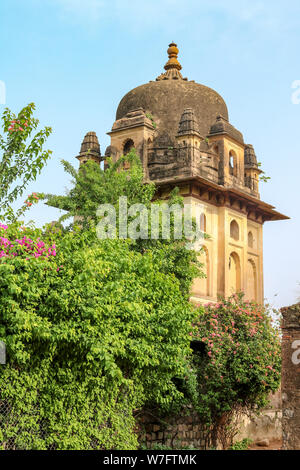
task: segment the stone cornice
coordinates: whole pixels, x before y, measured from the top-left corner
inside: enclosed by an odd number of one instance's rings
[[[166,179],[153,182],[161,189],[168,187],[182,186],[188,184],[191,186],[188,194],[181,194],[186,197],[191,196],[195,198],[209,203],[218,207],[227,207],[237,211],[245,215],[246,214],[249,219],[259,223],[264,223],[265,221],[290,219],[288,217],[274,210],[275,207],[234,188],[228,188],[206,180],[200,177],[182,177],[184,178],[173,179]],[[196,187],[199,189],[199,193],[194,192],[192,187]]]

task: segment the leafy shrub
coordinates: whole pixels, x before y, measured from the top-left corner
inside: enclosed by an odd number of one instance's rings
[[[56,237],[56,257],[31,257],[28,261],[26,253],[12,258],[0,258],[0,288],[1,296],[0,339],[6,341],[8,364],[0,368],[0,423],[2,447],[41,449],[132,449],[137,447],[133,414],[146,402],[165,410],[184,402],[184,396],[176,386],[176,378],[184,375],[190,352],[189,343],[190,326],[194,315],[188,302],[182,295],[179,282],[173,273],[165,273],[159,258],[149,250],[142,254],[131,249],[130,242],[123,240],[98,240],[93,229],[78,233],[70,232]],[[53,234],[36,231],[30,236],[50,241]]]
[[[224,446],[231,442],[236,430],[234,422],[237,415],[242,412],[257,411],[267,404],[269,393],[276,391],[280,384],[281,354],[279,332],[272,324],[270,315],[264,306],[251,302],[244,301],[243,295],[239,294],[215,304],[211,304],[199,309],[199,317],[194,330],[194,339],[202,342],[205,351],[194,356],[194,369],[197,376],[197,390],[194,396],[197,410],[207,426],[213,428],[214,440],[218,438],[224,441]]]

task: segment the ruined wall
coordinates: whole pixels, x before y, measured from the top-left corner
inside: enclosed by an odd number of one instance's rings
[[[282,411],[281,392],[279,391],[270,395],[268,406],[262,410],[261,414],[251,417],[245,416],[241,418],[239,433],[235,436],[234,442],[239,441],[245,438],[251,439],[254,443],[265,440],[273,441],[276,440],[281,440],[282,436]]]
[[[192,408],[188,407],[185,413],[175,416],[159,418],[153,413],[149,411],[142,414],[137,419],[139,430],[139,441],[148,448],[152,448],[156,445],[163,445],[169,448],[178,449],[190,447],[195,449],[204,450],[211,448],[212,444],[209,440],[206,431],[197,414]],[[260,415],[251,417],[244,415],[239,418],[239,432],[232,441],[235,442],[248,438],[254,443],[265,440],[273,441],[282,439],[282,422],[281,393],[279,391],[269,396],[269,405],[261,411]],[[220,442],[215,448],[220,449],[223,447]]]
[[[184,414],[169,417],[159,418],[151,412],[144,412],[143,415],[138,418],[139,428],[139,441],[149,448],[151,448],[157,444],[161,444],[169,448],[179,449],[185,447],[203,450],[210,447],[209,443],[205,441],[205,435],[202,423],[201,423],[197,414],[189,409],[188,414]]]
[[[300,303],[290,307],[282,308],[281,311],[283,317],[282,330],[283,335],[282,342],[282,407],[283,445],[283,449],[288,450],[300,450]]]

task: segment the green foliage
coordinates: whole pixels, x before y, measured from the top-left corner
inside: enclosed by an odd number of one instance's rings
[[[261,167],[262,163],[260,162],[257,163],[258,167],[261,171],[259,178],[260,181],[264,182],[268,182],[271,178],[271,177],[266,176],[264,171],[260,169],[262,168]]]
[[[72,230],[79,223],[82,230],[88,230],[91,225],[95,227],[101,218],[97,216],[97,209],[102,204],[112,204],[116,210],[116,226],[118,235],[119,221],[119,200],[120,196],[126,196],[128,207],[136,203],[143,204],[150,214],[152,204],[160,205],[162,201],[153,201],[156,189],[153,183],[145,184],[143,169],[139,158],[133,148],[127,155],[122,157],[115,163],[110,159],[107,163],[107,167],[105,171],[96,163],[89,160],[76,171],[69,162],[62,161],[65,171],[73,177],[73,186],[66,196],[46,195],[40,195],[48,204],[67,211],[59,220],[59,223],[71,218],[76,220],[70,223],[66,230]],[[187,297],[190,291],[191,283],[194,278],[203,276],[201,265],[197,260],[195,252],[185,248],[186,239],[174,240],[174,217],[171,212],[171,222],[170,239],[162,239],[162,221],[160,221],[159,239],[151,240],[151,224],[149,219],[148,232],[148,239],[130,240],[131,250],[143,253],[151,251],[153,258],[160,264],[163,274],[174,273],[180,282],[182,292]],[[179,196],[179,191],[176,187],[172,192],[168,201],[169,207],[173,204],[183,205],[183,198]],[[125,172],[124,167],[125,162],[129,162],[129,167]],[[134,218],[128,217],[128,224]]]
[[[152,117],[151,113],[146,113],[146,117],[151,120],[152,124],[154,128],[157,128],[157,125],[155,121],[154,120],[153,115]]]
[[[48,225],[44,231],[33,228],[23,230],[22,235],[33,240],[35,250],[42,239],[46,247],[55,247],[55,256],[28,257],[28,245],[18,250],[18,256],[10,256],[12,250],[0,259],[0,337],[7,345],[8,364],[0,368],[0,443],[3,448],[8,445],[23,449],[137,449],[134,414],[145,405],[162,413],[178,412],[184,404],[192,403],[211,432],[230,444],[234,431],[234,416],[241,411],[258,410],[266,404],[268,394],[278,389],[280,378],[280,346],[278,332],[272,326],[266,309],[252,302],[244,302],[241,294],[216,304],[193,309],[188,301],[192,279],[202,275],[195,251],[185,249],[185,240],[163,239],[97,239],[95,227],[99,221],[96,213],[100,204],[111,203],[118,210],[119,196],[127,196],[129,205],[142,202],[149,209],[155,194],[154,184],[144,184],[142,167],[135,151],[115,162],[109,161],[106,171],[90,160],[77,171],[68,162],[63,162],[64,168],[73,178],[74,186],[66,196],[42,195],[48,204],[68,211],[60,221],[76,217],[80,226],[72,222],[66,230],[60,224]],[[206,353],[190,356],[190,335],[205,345]],[[8,240],[20,238],[20,226],[16,223],[5,228],[0,227]],[[170,196],[169,204],[183,204],[177,189]],[[39,198],[34,192],[25,203],[29,206]],[[124,162],[130,162],[129,170],[124,170]]]
[[[96,223],[99,219],[96,214],[98,208],[100,204],[111,204],[117,207],[121,196],[126,196],[128,199],[128,205],[139,203],[149,205],[155,193],[155,188],[154,184],[143,184],[143,170],[140,161],[133,149],[128,155],[122,157],[115,163],[108,159],[107,166],[105,170],[99,166],[96,162],[89,160],[77,171],[69,162],[62,160],[63,168],[72,178],[73,187],[65,196],[49,194],[40,195],[42,199],[46,200],[47,204],[67,211],[59,220],[61,222],[76,217],[80,220],[80,224],[83,229],[89,228],[92,222]],[[125,162],[129,162],[130,168],[125,172],[123,168]],[[74,225],[72,221],[69,227],[71,229]]]
[[[240,441],[238,441],[233,444],[229,447],[229,450],[247,450],[249,446],[252,442],[252,440],[247,438],[245,438]]]
[[[137,447],[133,415],[135,411],[145,404],[167,410],[184,403],[184,395],[176,386],[176,379],[184,377],[190,352],[189,339],[190,327],[194,314],[187,300],[183,298],[179,283],[174,274],[164,272],[163,262],[149,250],[142,254],[132,249],[127,240],[98,240],[93,229],[59,234],[55,229],[56,256],[47,259],[19,257],[0,260],[0,287],[1,297],[0,340],[6,341],[8,364],[0,368],[0,403],[11,411],[0,415],[1,442],[3,447],[10,440],[16,448],[43,449],[47,448],[66,449],[132,449]],[[36,230],[26,235],[50,241],[54,235],[52,230],[42,233]]]
[[[21,196],[30,182],[36,179],[36,177],[41,171],[52,152],[49,150],[44,150],[43,147],[51,132],[51,128],[47,127],[38,131],[32,138],[32,133],[38,128],[39,121],[32,116],[35,109],[34,103],[31,103],[25,107],[16,115],[6,108],[2,116],[3,130],[3,135],[0,134],[0,152],[3,154],[0,157],[0,220],[15,221],[21,216],[26,208],[26,206],[22,207],[15,215],[10,205]]]

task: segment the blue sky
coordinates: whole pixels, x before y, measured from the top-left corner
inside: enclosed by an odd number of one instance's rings
[[[118,103],[127,91],[156,77],[163,69],[168,44],[173,40],[178,43],[184,76],[218,90],[227,103],[231,123],[243,132],[246,143],[253,144],[257,155],[271,181],[261,185],[261,198],[292,218],[288,221],[266,223],[264,230],[265,297],[277,307],[294,303],[300,295],[300,251],[298,245],[300,230],[299,205],[300,146],[298,137],[300,124],[300,104],[292,104],[292,83],[300,78],[299,46],[300,42],[300,1],[214,0],[209,1],[195,0],[153,0],[149,1],[125,0],[11,0],[0,4],[0,80],[6,84],[6,105],[16,112],[33,100],[37,106],[36,114],[43,125],[49,125],[54,129],[47,146],[53,150],[53,156],[43,173],[27,191],[63,193],[69,185],[69,179],[63,172],[59,162],[63,158],[77,164],[76,156],[85,133],[96,130],[103,154],[109,142],[107,133],[113,124]],[[58,218],[58,211],[41,205],[33,208],[29,215],[39,225]],[[1,113],[5,105],[0,105]]]

